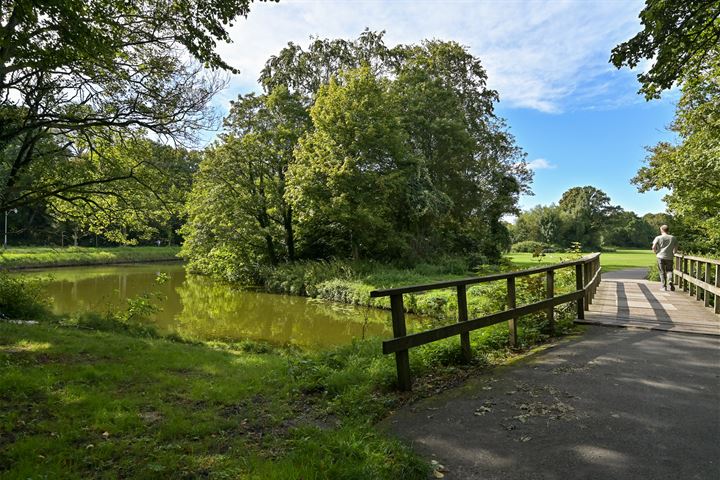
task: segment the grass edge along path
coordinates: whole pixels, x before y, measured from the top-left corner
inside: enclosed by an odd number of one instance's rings
[[[416,378],[414,394],[403,394],[393,391],[395,372],[393,357],[381,355],[379,339],[371,339],[323,352],[311,353],[254,342],[193,344],[108,331],[91,331],[45,323],[31,325],[1,321],[0,328],[0,464],[1,478],[151,478],[404,479],[427,478],[430,468],[405,445],[376,431],[373,424],[403,404],[459,383],[469,375],[519,357],[503,347],[507,333],[502,326],[486,329],[471,336],[476,361],[470,366],[458,366],[459,349],[454,338],[413,350],[410,357]]]
[[[171,246],[128,246],[126,247],[66,247],[62,248],[50,247],[11,247],[4,250],[0,249],[0,268],[12,269],[45,268],[49,267],[80,266],[171,261],[179,261],[177,255],[181,247]]]

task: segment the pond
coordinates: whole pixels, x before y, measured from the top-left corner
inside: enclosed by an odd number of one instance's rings
[[[127,307],[127,299],[150,292],[159,292],[155,302],[163,309],[152,316],[150,321],[160,332],[179,334],[186,337],[205,340],[236,340],[247,339],[267,341],[278,344],[290,343],[305,347],[320,348],[350,343],[353,338],[370,337],[391,338],[392,332],[389,311],[353,306],[296,296],[272,294],[240,289],[201,276],[187,275],[181,263],[54,268],[18,273],[23,275],[50,277],[44,288],[51,298],[55,313],[64,314],[81,311],[105,312],[111,309]],[[157,284],[156,279],[161,272],[168,276],[165,284]],[[409,323],[419,320],[409,315]]]

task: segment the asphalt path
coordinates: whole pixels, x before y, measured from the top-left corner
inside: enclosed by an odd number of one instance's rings
[[[440,474],[448,479],[536,479],[540,480],[593,479],[699,479],[720,480],[720,338],[663,332],[599,327],[589,327],[583,335],[562,342],[513,365],[496,369],[470,381],[464,386],[414,404],[396,413],[381,426],[412,444],[419,453],[441,465]]]

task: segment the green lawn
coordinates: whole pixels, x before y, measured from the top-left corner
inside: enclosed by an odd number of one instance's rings
[[[397,394],[374,390],[370,378],[390,380],[394,373],[393,358],[379,353],[379,342],[358,345],[318,357],[249,343],[232,346],[193,345],[162,340],[48,325],[23,325],[0,322],[0,477],[4,479],[50,478],[55,479],[95,478],[178,479],[184,478],[311,479],[423,479],[429,470],[407,447],[374,431],[371,421],[397,403]]]
[[[104,248],[82,247],[67,247],[63,248],[45,247],[12,247],[5,250],[0,250],[0,267],[11,268],[44,267],[76,265],[106,264],[170,260],[177,259],[179,247],[166,247],[144,246],[142,247],[112,247]]]
[[[612,271],[630,268],[651,267],[655,262],[655,254],[649,249],[644,250],[636,249],[625,249],[612,252],[603,252],[601,255],[601,264],[603,271],[607,272]],[[510,253],[505,256],[520,268],[532,268],[530,267],[556,263],[571,259],[571,254],[565,253],[549,253],[541,257],[535,257],[530,253]]]

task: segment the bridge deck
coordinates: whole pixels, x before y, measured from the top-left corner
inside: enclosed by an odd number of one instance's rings
[[[585,312],[585,319],[577,322],[689,333],[720,335],[720,316],[716,315],[693,297],[679,290],[674,292],[661,290],[658,283],[640,279],[604,278],[599,286],[589,311]]]

